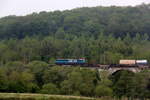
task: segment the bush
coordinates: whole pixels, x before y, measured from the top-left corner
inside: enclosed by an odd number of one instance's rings
[[[103,85],[100,85],[96,87],[95,92],[95,93],[97,97],[108,96],[112,96],[113,91],[112,90],[112,89],[108,87]]]
[[[28,90],[28,92],[33,93],[38,93],[40,89],[37,84],[33,83],[29,83],[27,86]]]
[[[57,86],[51,83],[49,83],[44,85],[43,86],[41,92],[41,93],[50,94],[58,94],[59,92],[58,88],[56,87]]]

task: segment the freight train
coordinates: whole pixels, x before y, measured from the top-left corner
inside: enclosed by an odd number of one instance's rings
[[[119,64],[111,64],[110,67],[137,67],[144,66],[148,66],[148,61],[146,60],[121,60],[120,59]]]
[[[82,59],[57,59],[55,62],[56,65],[69,65],[76,66],[91,67],[102,67],[105,65],[95,64],[89,64],[84,58]],[[135,67],[144,66],[148,66],[148,61],[146,60],[121,60],[120,59],[119,64],[111,64],[106,66],[113,67],[132,67],[130,66]]]
[[[86,64],[86,60],[84,59],[57,59],[55,62],[55,64],[60,65],[82,65]]]

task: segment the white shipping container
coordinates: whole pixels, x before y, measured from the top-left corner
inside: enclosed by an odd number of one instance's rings
[[[149,62],[146,60],[136,60],[136,63],[139,64],[147,64]]]

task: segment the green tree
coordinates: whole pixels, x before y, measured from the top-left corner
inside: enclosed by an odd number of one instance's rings
[[[95,90],[95,95],[98,97],[111,96],[112,96],[113,92],[112,89],[104,85],[98,85]]]
[[[113,89],[115,96],[119,97],[120,98],[124,96],[127,97],[131,98],[129,97],[134,97],[136,92],[135,89],[135,88],[134,73],[127,71],[122,71],[115,73],[115,74],[112,79],[113,83]]]
[[[150,94],[149,96],[150,92],[150,91],[148,87],[149,87],[150,80],[149,82],[150,76],[149,71],[143,71],[141,72],[136,74],[135,77],[135,88],[136,86],[135,91],[137,92],[135,92],[137,97],[141,98],[141,99],[145,98],[149,98]]]
[[[6,73],[1,67],[0,70],[0,91],[3,92],[7,92],[8,90],[8,82],[7,78]]]
[[[48,69],[48,64],[44,62],[40,61],[32,61],[34,62],[30,62],[27,66],[28,66],[30,71],[35,77],[36,83],[37,81],[38,86],[42,86],[44,83],[43,78],[42,78],[44,74],[44,71]]]
[[[57,87],[55,87],[57,86],[51,83],[47,83],[49,84],[44,84],[42,87],[41,93],[52,94],[59,94],[59,91]]]

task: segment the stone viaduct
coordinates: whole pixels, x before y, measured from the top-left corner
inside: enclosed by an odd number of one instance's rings
[[[117,67],[119,66],[114,67],[116,66],[112,67],[104,66],[106,67],[102,67],[96,68],[100,71],[108,71],[110,75],[111,74],[112,74],[118,71],[122,70],[126,70],[136,73],[146,69],[149,70],[150,70],[150,67],[148,66],[132,66],[126,67],[128,66],[124,67]]]

